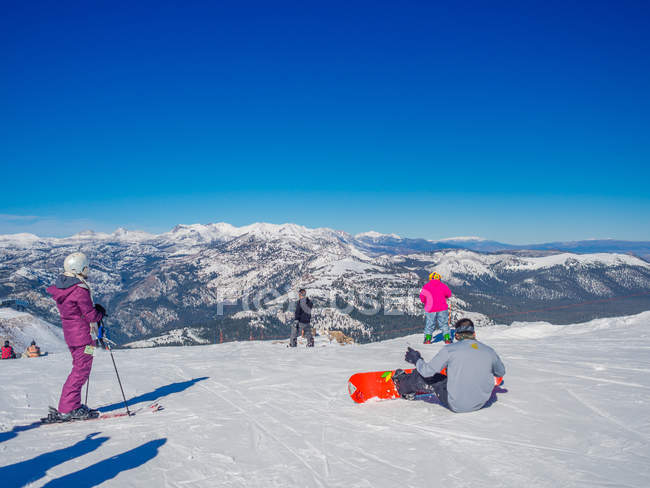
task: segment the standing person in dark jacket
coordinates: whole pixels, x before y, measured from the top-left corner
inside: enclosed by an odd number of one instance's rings
[[[86,280],[89,272],[89,263],[87,257],[81,252],[70,254],[64,261],[64,273],[59,276],[55,284],[49,287],[47,291],[56,302],[61,318],[64,337],[72,356],[72,370],[63,387],[59,403],[58,410],[63,421],[93,418],[98,416],[98,412],[89,408],[81,403],[81,389],[88,379],[92,366],[94,351],[94,340],[97,336],[98,323],[106,313],[101,305],[93,304],[90,287]]]
[[[297,336],[302,329],[307,340],[307,347],[314,347],[314,339],[312,335],[312,329],[310,324],[312,308],[312,302],[306,295],[306,289],[299,289],[299,299],[297,302],[294,317],[297,323],[292,328],[289,346],[292,347],[297,347]]]

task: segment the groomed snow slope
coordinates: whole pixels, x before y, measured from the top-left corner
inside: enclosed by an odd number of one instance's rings
[[[166,409],[129,418],[47,426],[34,423],[50,403],[54,406],[71,362],[67,354],[54,354],[38,360],[0,361],[0,466],[0,479],[9,486],[74,486],[157,487],[462,487],[650,486],[650,311],[633,317],[597,320],[584,324],[561,326],[538,323],[479,329],[479,339],[495,347],[508,367],[503,390],[491,407],[469,414],[454,414],[431,402],[398,400],[355,405],[346,392],[347,378],[354,372],[407,366],[402,359],[408,343],[419,348],[428,360],[442,345],[421,346],[420,335],[361,346],[341,346],[319,341],[316,348],[287,349],[283,343],[244,342],[219,345],[115,351],[115,356],[126,392],[134,408],[159,399]],[[91,405],[108,405],[109,412],[120,409],[120,395],[109,355],[104,351],[97,355],[90,386]]]

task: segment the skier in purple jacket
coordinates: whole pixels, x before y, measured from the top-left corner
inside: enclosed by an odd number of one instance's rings
[[[61,318],[64,337],[72,356],[73,365],[72,370],[63,387],[58,407],[61,419],[65,421],[98,417],[98,412],[89,408],[81,403],[81,389],[88,379],[91,371],[94,352],[94,340],[97,336],[97,324],[105,314],[104,308],[100,305],[93,305],[90,287],[86,281],[89,271],[88,260],[85,254],[78,252],[69,255],[64,262],[64,273],[59,276],[55,284],[49,287],[47,291],[56,302]]]

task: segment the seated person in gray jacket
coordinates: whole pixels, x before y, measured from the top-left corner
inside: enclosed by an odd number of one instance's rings
[[[501,377],[505,375],[505,368],[497,353],[490,347],[476,340],[473,321],[464,318],[455,323],[456,343],[444,346],[430,362],[425,362],[418,351],[408,348],[405,358],[407,362],[415,365],[416,370],[411,373],[406,373],[400,369],[396,371],[393,379],[401,396],[412,400],[416,394],[435,393],[441,404],[455,412],[469,412],[481,409],[490,400],[495,383],[494,377]],[[439,373],[446,367],[446,375]]]

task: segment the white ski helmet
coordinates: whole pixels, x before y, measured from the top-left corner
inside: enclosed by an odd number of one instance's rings
[[[76,252],[69,255],[65,258],[64,265],[64,270],[75,275],[87,276],[89,269],[89,262],[87,257],[84,253],[80,252]]]

